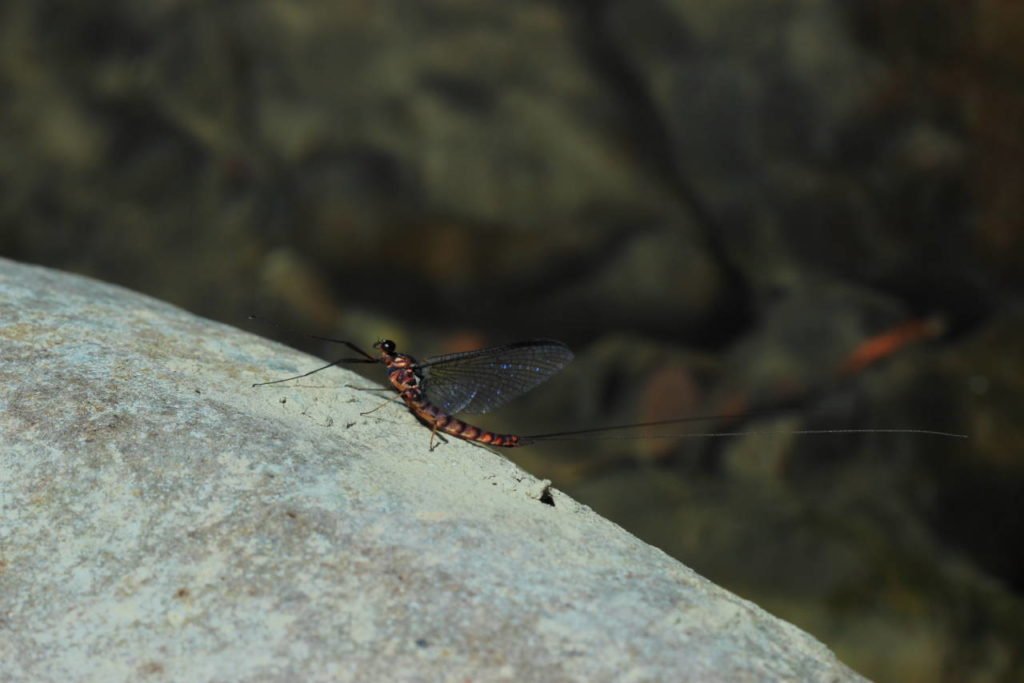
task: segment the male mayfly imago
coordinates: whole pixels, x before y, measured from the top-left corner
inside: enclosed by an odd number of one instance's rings
[[[432,430],[430,449],[435,447],[434,438],[440,433],[466,440],[499,447],[518,447],[545,441],[633,428],[657,426],[713,419],[708,417],[689,417],[592,429],[535,435],[504,434],[486,430],[458,419],[455,414],[483,414],[495,409],[520,396],[548,379],[567,365],[573,358],[572,352],[561,342],[543,339],[517,342],[476,350],[433,357],[421,362],[409,355],[397,352],[395,341],[384,339],[373,344],[380,356],[373,356],[349,341],[313,336],[318,339],[342,344],[359,354],[360,358],[342,358],[301,375],[253,385],[260,386],[302,378],[336,365],[348,363],[384,364],[391,385],[413,414]],[[823,429],[819,430],[795,430],[788,433],[802,435],[852,433],[908,433],[962,438],[963,435],[920,429]],[[671,436],[733,436],[748,432],[714,432],[707,434],[687,434]]]

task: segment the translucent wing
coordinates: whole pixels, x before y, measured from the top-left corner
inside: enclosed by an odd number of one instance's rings
[[[417,365],[423,381],[422,388],[428,400],[449,414],[462,413],[479,414],[488,412],[525,393],[554,375],[572,360],[573,355],[565,344],[551,340],[533,340],[431,358]]]

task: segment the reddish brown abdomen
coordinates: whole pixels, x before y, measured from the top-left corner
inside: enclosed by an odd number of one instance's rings
[[[436,427],[438,431],[459,438],[498,447],[515,447],[519,445],[520,437],[512,434],[500,434],[485,430],[444,413],[441,409],[423,399],[407,401],[408,405],[419,418],[431,427]]]

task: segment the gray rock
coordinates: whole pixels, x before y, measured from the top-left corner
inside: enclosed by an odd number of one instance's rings
[[[0,678],[6,681],[87,680],[419,680],[862,681],[815,639],[715,585],[554,489],[554,507],[538,500],[545,485],[500,456],[457,440],[429,453],[427,431],[400,405],[388,405],[366,417],[378,397],[344,388],[355,376],[336,368],[297,383],[252,389],[251,383],[315,367],[313,358],[108,284],[0,260]]]

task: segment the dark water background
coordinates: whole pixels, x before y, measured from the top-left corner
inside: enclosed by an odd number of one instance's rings
[[[0,5],[0,254],[115,281],[237,326],[254,310],[304,330],[368,343],[387,336],[418,356],[532,337],[561,338],[578,352],[571,369],[486,424],[531,433],[698,414],[738,413],[741,417],[700,426],[780,432],[794,429],[917,427],[969,433],[968,441],[898,435],[566,442],[510,453],[512,458],[712,579],[812,632],[858,670],[883,682],[1024,680],[1024,309],[1024,4],[994,0],[777,0],[628,0],[485,3],[465,0],[64,2],[9,0]],[[324,355],[337,351],[257,324],[252,329]],[[758,406],[783,409],[770,417],[743,415]]]

